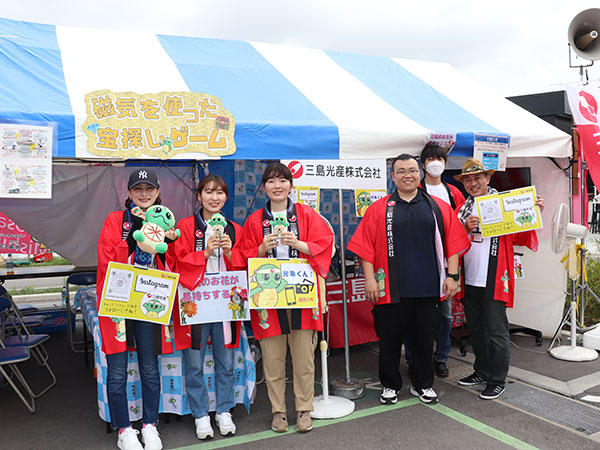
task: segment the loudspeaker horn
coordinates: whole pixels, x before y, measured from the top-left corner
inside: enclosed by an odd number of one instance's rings
[[[596,8],[592,8],[581,12],[572,20],[568,30],[568,40],[571,47],[576,54],[583,58],[591,61],[600,59],[600,9]]]

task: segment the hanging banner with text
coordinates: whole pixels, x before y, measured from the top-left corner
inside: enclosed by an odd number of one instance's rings
[[[181,154],[195,155],[199,158],[204,155],[212,157],[230,155],[237,151],[234,140],[235,122],[232,114],[222,106],[221,99],[206,94],[190,92],[168,92],[152,93],[140,95],[132,92],[113,92],[108,89],[88,93],[85,97],[87,117],[81,128],[87,136],[87,149],[91,154],[103,157],[132,158],[150,157],[168,159]]]
[[[474,136],[474,142],[473,157],[478,160],[481,161],[485,168],[500,171],[505,171],[506,169],[507,154],[510,143],[510,136],[506,135],[482,134],[476,133]]]
[[[582,150],[584,158],[592,178],[596,187],[600,187],[600,123],[598,115],[598,110],[600,102],[600,86],[588,84],[587,86],[580,85],[567,85],[566,89],[573,120],[577,127],[577,131],[580,138],[580,146]]]
[[[317,282],[315,274],[307,260],[300,259],[249,258],[248,263],[248,272],[250,309],[279,308],[317,308]]]
[[[27,233],[8,217],[1,213],[0,214],[0,253],[23,254],[29,254],[40,255],[48,253],[52,253],[52,251],[32,238],[32,236]]]
[[[102,294],[100,307],[98,312],[98,316],[132,319],[168,325],[170,321],[176,289],[178,284],[179,274],[153,269],[145,269],[126,264],[110,261],[108,266]]]
[[[296,203],[304,204],[311,207],[316,211],[319,212],[319,187],[306,187],[294,186],[291,191],[290,196],[294,199]]]
[[[44,122],[10,119],[0,119],[0,197],[7,198],[31,198],[50,199],[52,195],[52,158],[53,152],[57,147],[57,124],[53,122]]]
[[[535,205],[536,197],[535,185],[529,187],[512,190],[495,194],[475,197],[475,200],[480,221],[480,226],[483,237],[489,237],[510,234],[542,228],[542,216],[538,206]]]
[[[249,320],[249,316],[246,271],[231,271],[222,273],[206,274],[198,286],[192,291],[180,285],[179,292],[180,321],[181,325],[187,325],[216,322]]]
[[[286,165],[291,170],[293,178],[293,184],[300,186],[312,186],[320,188],[349,189],[376,189],[387,190],[386,162],[384,158],[374,160],[281,160],[281,163]]]

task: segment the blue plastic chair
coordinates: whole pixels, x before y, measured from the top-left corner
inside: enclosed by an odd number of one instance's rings
[[[88,344],[84,341],[74,341],[74,331],[71,326],[71,316],[73,313],[76,317],[78,311],[80,311],[80,305],[74,305],[73,309],[72,311],[69,288],[69,285],[87,286],[96,285],[96,272],[86,272],[84,273],[78,273],[69,276],[66,281],[66,290],[67,294],[66,301],[67,335],[67,338],[72,351],[78,353],[85,353],[87,348],[79,349],[74,348],[76,344],[83,344],[85,348]]]
[[[22,318],[13,306],[13,302],[5,297],[0,297],[0,313],[3,317],[5,322],[10,321],[18,331],[17,334],[0,339],[3,348],[19,348],[24,347],[28,349],[34,357],[40,366],[45,367],[51,378],[51,382],[42,390],[38,393],[34,393],[29,388],[29,392],[34,398],[38,398],[45,393],[56,384],[56,377],[50,366],[48,361],[49,357],[48,353],[42,344],[51,338],[48,334],[31,334],[24,324]]]
[[[0,374],[3,376],[31,413],[35,413],[35,397],[28,384],[16,364],[27,361],[30,357],[29,349],[26,347],[17,347],[5,348],[0,346]],[[14,382],[13,377],[18,380],[24,389],[28,399],[25,395],[18,387],[16,383]],[[10,369],[10,373],[5,370],[5,367]]]

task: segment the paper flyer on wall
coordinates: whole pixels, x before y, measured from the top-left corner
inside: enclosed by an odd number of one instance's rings
[[[250,320],[247,290],[247,276],[245,271],[230,271],[205,275],[197,287],[192,291],[180,285],[179,292],[180,325],[187,325],[216,322]]]
[[[316,211],[319,212],[319,202],[320,200],[319,187],[311,186],[294,186],[291,191],[290,195],[294,199],[296,203],[304,204],[311,207]]]
[[[150,322],[168,325],[171,317],[176,290],[179,278],[179,274],[153,269],[140,268],[131,265],[110,261],[108,266],[102,294],[100,307],[98,312],[99,316],[123,318]]]
[[[371,205],[376,201],[386,196],[387,194],[386,190],[374,189],[354,189],[355,205],[355,209],[357,217],[363,217],[367,209]]]
[[[506,169],[507,154],[510,143],[510,136],[506,135],[483,134],[477,133],[474,136],[474,142],[473,157],[478,160],[481,161],[485,168],[500,171],[505,171]]]
[[[52,197],[52,156],[57,140],[57,125],[53,122],[43,122],[0,119],[0,198],[37,198],[48,199]]]
[[[504,235],[543,228],[542,219],[540,208],[535,204],[536,198],[535,186],[529,186],[529,187],[517,189],[490,195],[475,197],[476,205],[483,237],[488,237]]]

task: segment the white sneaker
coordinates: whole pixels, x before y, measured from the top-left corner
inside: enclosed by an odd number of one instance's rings
[[[146,424],[142,429],[142,441],[144,445],[145,450],[162,450],[163,447],[162,442],[157,429],[155,425],[151,424]]]
[[[438,396],[432,388],[420,389],[415,388],[411,386],[410,391],[411,394],[417,397],[419,397],[420,401],[427,404],[436,403],[438,402]]]
[[[216,424],[218,425],[220,433],[223,436],[230,434],[234,435],[236,432],[236,427],[232,420],[232,415],[228,412],[222,412],[224,413],[219,413],[215,415]]]
[[[124,431],[119,433],[117,445],[119,449],[124,450],[144,450],[142,446],[137,437],[139,431],[130,427],[124,430]]]
[[[214,437],[214,432],[211,426],[209,415],[203,417],[195,419],[196,433],[197,437],[202,440]]]
[[[393,404],[397,403],[398,399],[397,395],[398,391],[396,390],[384,387],[380,396],[380,402],[383,404]]]

